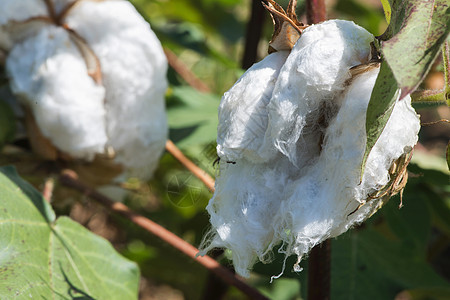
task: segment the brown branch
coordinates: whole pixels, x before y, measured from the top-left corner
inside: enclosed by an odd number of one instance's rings
[[[247,29],[245,42],[244,53],[242,63],[242,68],[247,69],[255,63],[257,59],[257,54],[258,46],[262,33],[265,17],[265,13],[263,5],[261,4],[261,0],[252,0],[251,14],[250,19],[247,25]]]
[[[331,276],[330,272],[331,258],[331,240],[326,240],[312,249],[309,256],[308,269],[308,300],[323,300],[330,299],[330,284]],[[306,0],[306,9],[307,23],[310,24],[320,23],[326,20],[326,9],[324,0]]]
[[[323,0],[307,0],[306,3],[306,9],[307,23],[310,24],[314,24],[322,22],[326,20],[326,12],[325,1]]]
[[[183,63],[172,51],[168,49],[164,49],[164,52],[167,58],[169,65],[192,87],[198,91],[207,93],[211,91],[208,86],[192,73]]]
[[[42,193],[44,199],[49,203],[51,202],[52,194],[53,196],[54,186],[54,180],[53,178],[49,178],[45,180],[44,187]]]
[[[308,260],[308,300],[330,300],[330,276],[331,254],[331,240],[329,239],[314,247],[310,253]]]
[[[227,283],[234,286],[240,290],[245,294],[252,299],[268,299],[254,288],[248,285],[238,277],[209,256],[200,257],[196,257],[199,250],[163,227],[135,212],[130,209],[122,203],[113,201],[89,187],[80,182],[77,177],[76,173],[70,170],[64,170],[59,178],[61,184],[79,191],[114,212],[128,219],[135,224],[161,239],[188,256],[193,259],[218,276]]]
[[[170,153],[180,162],[195,176],[202,181],[211,192],[215,191],[214,184],[215,184],[214,179],[210,176],[203,170],[197,166],[183,154],[179,148],[177,148],[175,144],[169,139],[166,143],[166,150]]]

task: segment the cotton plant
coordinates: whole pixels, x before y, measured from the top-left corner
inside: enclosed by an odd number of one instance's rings
[[[160,43],[148,24],[128,1],[116,0],[95,1],[85,0],[72,1],[66,0],[1,0],[0,8],[0,47],[6,54],[5,69],[10,81],[10,88],[23,108],[28,134],[33,148],[47,159],[78,160],[86,162],[105,161],[112,163],[122,178],[132,176],[147,179],[151,176],[164,149],[168,131],[165,111],[164,96],[167,86],[166,74],[167,62]]]
[[[402,191],[407,179],[406,168],[417,140],[420,127],[419,117],[412,107],[409,95],[401,99],[399,91],[391,117],[370,153],[362,171],[361,166],[366,148],[366,113],[373,88],[380,69],[380,61],[374,36],[363,28],[350,21],[330,20],[314,25],[306,26],[299,22],[295,14],[296,1],[290,1],[287,12],[271,0],[265,5],[271,14],[275,25],[274,35],[270,43],[268,56],[254,65],[223,95],[219,108],[217,151],[221,163],[214,194],[207,207],[212,227],[203,240],[201,255],[216,247],[229,249],[236,272],[245,277],[249,277],[251,268],[258,260],[265,263],[270,262],[274,251],[299,257],[293,270],[300,271],[299,262],[312,248],[325,240],[339,235],[370,217],[393,195]]]

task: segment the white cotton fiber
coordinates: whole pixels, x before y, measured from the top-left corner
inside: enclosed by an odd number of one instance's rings
[[[362,183],[360,186],[360,165],[364,154],[366,137],[365,130],[365,117],[370,96],[379,69],[374,69],[356,77],[341,98],[342,106],[326,131],[325,140],[322,151],[317,161],[302,178],[292,183],[292,192],[286,195],[276,216],[276,231],[282,241],[289,245],[287,254],[295,253],[300,257],[308,253],[311,248],[328,238],[342,234],[355,224],[363,221],[377,209],[380,199],[375,199],[355,211],[360,204],[365,202],[369,194],[387,184],[389,180],[389,169],[394,160],[398,159],[401,155],[410,151],[417,141],[417,136],[420,125],[418,117],[410,105],[410,101],[408,97],[397,103],[390,119],[382,135],[369,155]],[[285,234],[287,225],[293,234]],[[391,151],[383,151],[389,147]]]
[[[31,18],[38,16],[47,16],[47,10],[45,6],[43,1],[29,0],[0,0],[0,50],[9,50],[13,44],[12,40],[16,38],[12,32],[11,33],[12,28],[11,27],[23,22]]]
[[[28,38],[21,43],[15,45],[9,54],[6,61],[6,69],[11,79],[11,89],[25,105],[31,107],[38,125],[44,136],[50,139],[53,144],[63,151],[77,158],[92,159],[96,153],[103,152],[107,138],[105,128],[105,111],[103,105],[105,91],[103,87],[96,84],[88,74],[85,62],[83,58],[65,30],[54,26],[46,26],[36,36]]]
[[[266,134],[266,139],[289,158],[296,165],[301,168],[315,157],[320,144],[319,136],[322,134],[319,119],[325,117],[320,113],[332,109],[335,103],[329,101],[343,91],[345,81],[350,78],[349,67],[368,62],[370,53],[370,43],[374,38],[372,34],[350,21],[336,20],[331,20],[319,24],[310,26],[304,31],[292,50],[286,62],[281,70],[268,108],[269,112],[270,127]]]
[[[160,43],[148,24],[128,1],[117,0],[91,1],[58,0],[46,2],[37,0],[16,1],[5,0],[0,3],[0,11],[7,12],[0,17],[0,47],[7,51],[7,71],[11,79],[12,90],[32,111],[39,127],[45,137],[64,154],[64,159],[77,158],[92,160],[95,156],[112,157],[117,167],[123,167],[124,173],[116,179],[133,176],[146,180],[150,178],[164,149],[168,133],[164,97],[168,85],[166,77],[167,61]],[[32,21],[17,23],[30,17],[37,17]],[[47,10],[47,3],[52,8]]]
[[[157,162],[164,149],[168,131],[165,110],[164,96],[167,85],[166,73],[167,67],[167,62],[160,43],[148,24],[136,11],[128,1],[111,1],[95,2],[85,1],[76,5],[66,19],[67,24],[84,38],[99,58],[102,70],[103,82],[106,89],[106,115],[108,143],[114,150],[116,155],[115,160],[126,167],[128,175],[149,178],[157,166]]]
[[[409,97],[397,102],[388,123],[368,158],[363,178],[360,185],[360,168],[366,143],[365,122],[367,107],[379,69],[375,67],[351,79],[350,68],[369,61],[370,42],[374,37],[352,22],[333,20],[310,27],[303,33],[279,72],[281,59],[278,63],[273,54],[249,69],[222,99],[219,112],[218,154],[221,159],[215,193],[208,206],[212,228],[203,241],[201,255],[215,247],[224,247],[231,250],[233,263],[238,274],[247,277],[256,260],[269,262],[274,248],[288,256],[295,253],[301,259],[313,247],[328,238],[337,236],[356,224],[363,221],[379,208],[381,199],[366,201],[369,195],[379,190],[389,182],[389,169],[392,163],[404,154],[409,153],[416,142],[420,124],[418,116],[411,107]],[[253,116],[250,112],[256,111],[266,113]],[[255,142],[247,144],[250,135]],[[269,80],[264,84],[263,79]]]
[[[0,0],[0,26],[4,25],[11,21],[16,22],[21,22],[26,20],[32,17],[41,16],[47,15],[47,9],[43,0],[38,1],[36,0]]]
[[[219,107],[219,121],[217,143],[218,141],[217,151],[219,156],[225,160],[230,161],[238,160],[244,156],[248,159],[257,162],[265,160],[264,155],[264,149],[261,148],[263,144],[268,122],[267,106],[272,96],[274,86],[280,71],[289,53],[288,51],[281,51],[269,55],[262,61],[253,65],[236,83],[229,91],[224,94]]]

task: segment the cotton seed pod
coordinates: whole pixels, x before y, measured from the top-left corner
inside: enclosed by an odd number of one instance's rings
[[[167,86],[166,74],[167,62],[160,43],[148,24],[128,1],[75,1],[57,0],[53,1],[29,0],[22,6],[16,1],[1,1],[0,10],[6,12],[0,22],[0,46],[7,50],[6,70],[10,78],[12,91],[31,114],[40,132],[57,150],[42,153],[49,158],[81,159],[87,161],[111,161],[122,175],[148,179],[152,174],[164,148],[168,130],[164,104],[164,96]]]
[[[291,50],[279,50],[251,67],[223,97],[219,109],[218,143],[217,150],[220,159],[220,169],[215,192],[207,207],[212,228],[203,240],[201,255],[214,247],[230,248],[234,266],[238,274],[247,277],[255,261],[270,262],[274,248],[288,256],[296,253],[299,261],[316,245],[329,238],[338,236],[369,217],[391,196],[400,190],[405,182],[407,161],[416,142],[420,124],[418,116],[411,106],[409,97],[397,101],[392,114],[382,134],[369,155],[361,182],[361,166],[366,144],[365,120],[367,108],[379,69],[379,64],[371,63],[371,43],[374,38],[369,32],[349,21],[331,20],[305,28]],[[363,72],[355,72],[354,66],[367,65]],[[301,270],[297,263],[294,269]]]

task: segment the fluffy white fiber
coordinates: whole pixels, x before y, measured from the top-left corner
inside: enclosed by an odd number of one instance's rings
[[[164,149],[168,131],[165,111],[164,96],[167,85],[166,75],[167,62],[160,43],[147,22],[140,16],[129,1],[79,1],[68,11],[63,21],[67,26],[83,39],[95,55],[94,59],[98,59],[101,70],[102,81],[96,83],[88,74],[87,61],[92,61],[93,57],[86,58],[74,42],[73,37],[65,28],[40,21],[36,34],[26,35],[20,40],[14,40],[14,44],[7,57],[7,71],[11,78],[12,91],[18,95],[24,104],[30,106],[42,132],[56,147],[75,158],[90,160],[97,154],[105,154],[108,148],[114,151],[114,161],[124,166],[126,176],[135,176],[146,179],[151,176]],[[2,3],[11,12],[3,23],[23,18],[16,11],[19,5],[11,0]],[[32,14],[28,13],[27,17],[37,15],[47,17],[47,11],[44,1],[40,0],[28,1],[39,8]],[[57,0],[52,2],[57,14],[73,1]],[[14,33],[30,31],[25,25],[14,29]],[[29,26],[35,27],[35,22]]]
[[[301,259],[314,246],[328,238],[337,236],[368,217],[377,209],[380,199],[371,200],[356,211],[357,206],[366,201],[368,195],[379,189],[389,181],[389,169],[393,161],[412,149],[417,141],[419,118],[411,107],[409,98],[398,101],[387,125],[368,158],[363,180],[359,185],[360,165],[365,147],[365,114],[378,71],[377,67],[350,80],[350,67],[368,62],[372,35],[352,22],[332,20],[306,29],[283,64],[284,53],[272,54],[248,70],[238,82],[223,97],[219,113],[218,153],[221,158],[220,173],[216,183],[216,191],[207,208],[212,226],[210,233],[205,237],[202,254],[215,247],[224,247],[230,249],[236,271],[243,276],[249,276],[249,271],[257,259],[268,263],[274,247],[288,256],[295,253]],[[236,164],[226,163],[228,159]]]
[[[103,105],[105,93],[103,86],[98,86],[88,74],[85,62],[78,49],[72,42],[64,29],[54,26],[46,26],[37,35],[15,45],[8,56],[6,67],[11,78],[11,89],[18,97],[31,107],[37,122],[44,136],[49,137],[56,147],[76,157],[93,158],[95,154],[103,152],[107,139],[105,128],[105,110]]]
[[[168,131],[165,109],[164,95],[167,88],[166,72],[167,68],[167,62],[160,43],[147,22],[139,16],[133,6],[127,1],[108,1],[98,2],[84,1],[73,8],[66,21],[69,25],[87,41],[99,58],[103,76],[103,84],[106,89],[106,118],[108,141],[108,145],[112,147],[116,154],[115,160],[126,166],[128,175],[148,178],[153,172],[157,165],[160,155],[164,149]]]

